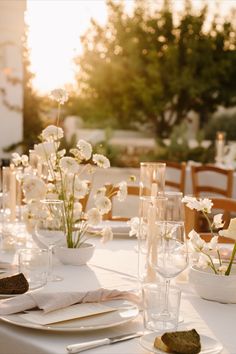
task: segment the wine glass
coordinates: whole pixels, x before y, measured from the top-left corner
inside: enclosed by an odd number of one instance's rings
[[[168,306],[168,299],[170,280],[178,275],[185,270],[188,265],[188,255],[186,237],[185,238],[184,222],[178,221],[163,220],[165,221],[157,220],[155,223],[155,230],[153,230],[151,245],[151,249],[148,255],[148,261],[153,270],[165,280],[164,293],[164,302],[162,311],[157,315],[159,320],[163,322],[164,329],[168,329],[169,323],[171,327],[171,313]]]
[[[35,227],[35,234],[39,241],[43,243],[49,250],[49,262],[48,281],[59,281],[63,279],[52,272],[52,253],[53,247],[62,241],[66,239],[66,223],[64,205],[63,201],[59,200],[42,200],[40,203],[40,209]]]

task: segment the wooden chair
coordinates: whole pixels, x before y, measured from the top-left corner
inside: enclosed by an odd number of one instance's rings
[[[232,198],[233,186],[233,170],[225,169],[221,168],[211,165],[203,165],[199,166],[191,166],[192,187],[194,196],[199,197],[206,193],[209,195],[218,195],[223,196],[228,198]],[[201,174],[206,172],[211,173],[212,177],[209,184],[204,184],[206,183],[201,184],[199,180]],[[217,175],[225,180],[225,188],[218,187],[215,182],[215,178]]]
[[[229,224],[230,218],[236,214],[236,201],[235,199],[227,198],[213,198],[215,197],[211,198],[211,199],[213,203],[212,211],[217,210],[217,213],[223,213],[223,219],[225,223],[223,228],[227,228]],[[189,209],[186,205],[185,207],[185,230],[187,235],[193,229],[198,232],[202,232],[199,229],[199,212]],[[219,236],[219,242],[224,243],[234,243],[235,241],[229,238]],[[211,236],[209,232],[207,233],[200,233],[202,238],[206,240],[206,241],[210,241]]]
[[[109,195],[111,191],[113,192],[117,192],[119,188],[111,184],[106,184],[105,186],[107,191],[106,194],[109,198],[111,200],[112,206],[111,210],[107,213],[108,214],[103,215],[103,219],[106,220],[126,221],[130,220],[130,217],[120,216],[118,216],[114,215],[113,204],[114,206],[114,200],[116,197],[116,195],[110,196]],[[128,197],[129,196],[135,196],[139,197],[139,186],[127,186],[127,199]],[[125,201],[122,203],[126,203]]]
[[[166,161],[166,167],[171,171],[169,172],[177,173],[178,175],[177,180],[176,178],[172,180],[166,178],[165,185],[181,192],[184,194],[185,190],[186,170],[186,163],[184,162],[179,163],[177,162]]]

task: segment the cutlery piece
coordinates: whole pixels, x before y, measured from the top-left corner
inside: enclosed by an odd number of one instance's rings
[[[90,349],[98,347],[103,345],[112,344],[128,340],[139,337],[143,335],[143,332],[134,332],[136,333],[131,333],[123,335],[113,337],[109,338],[105,338],[86,342],[75,344],[69,345],[66,347],[67,351],[71,354],[76,353]]]

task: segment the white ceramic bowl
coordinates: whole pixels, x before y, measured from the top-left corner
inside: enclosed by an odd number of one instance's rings
[[[79,248],[75,248],[59,247],[55,248],[55,254],[58,259],[64,264],[71,265],[83,265],[87,263],[92,257],[94,252],[95,246],[95,245],[89,243],[85,243]]]
[[[208,300],[217,301],[223,303],[236,303],[236,280],[235,267],[233,270],[232,274],[228,276],[214,274],[210,269],[199,269],[195,266],[191,266],[189,274],[189,281],[193,286],[198,295],[203,298]]]

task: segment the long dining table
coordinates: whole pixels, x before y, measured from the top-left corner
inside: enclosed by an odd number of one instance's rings
[[[96,236],[92,241],[96,246],[95,252],[89,263],[83,266],[61,265],[58,260],[54,259],[54,268],[57,274],[61,275],[63,280],[59,282],[52,282],[47,284],[42,291],[55,292],[55,296],[59,291],[78,291],[91,290],[103,287],[109,289],[132,290],[139,289],[137,275],[138,259],[136,239],[125,236],[119,238],[115,236],[112,242],[103,245]],[[0,354],[67,354],[66,345],[122,334],[144,330],[142,310],[134,320],[124,324],[104,329],[72,332],[68,331],[62,332],[26,328],[0,321]],[[222,354],[236,354],[236,338],[235,333],[236,311],[236,304],[224,304],[201,299],[195,292],[188,282],[187,276],[176,279],[176,285],[182,288],[180,312],[184,320],[182,326],[189,329],[194,328],[201,334],[214,338],[223,345]],[[107,345],[94,349],[86,350],[87,354],[144,354],[149,352],[140,345],[140,337],[130,340],[111,345]],[[14,253],[1,252],[0,260],[14,259]]]

